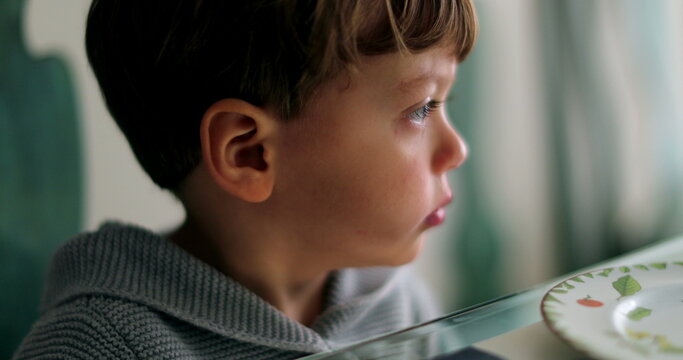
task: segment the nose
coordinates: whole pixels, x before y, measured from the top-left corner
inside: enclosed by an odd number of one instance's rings
[[[435,173],[440,174],[456,168],[462,165],[466,159],[468,154],[468,149],[464,140],[449,122],[447,118],[445,118],[443,124],[444,124],[443,128],[437,130],[437,135],[438,140],[433,162]]]

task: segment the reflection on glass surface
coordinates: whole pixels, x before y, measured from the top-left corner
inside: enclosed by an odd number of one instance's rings
[[[476,343],[541,321],[539,305],[544,294],[557,283],[569,277],[598,268],[607,267],[624,264],[683,260],[683,237],[663,241],[620,257],[594,265],[549,281],[525,291],[509,295],[460,310],[429,322],[382,336],[327,353],[316,354],[304,358],[308,360],[321,359],[426,359],[453,352],[466,348]]]

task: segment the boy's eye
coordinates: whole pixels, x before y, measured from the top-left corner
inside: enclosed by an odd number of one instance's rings
[[[440,107],[444,103],[441,101],[432,100],[428,102],[428,103],[416,110],[407,115],[407,118],[412,122],[419,125],[423,125],[425,120],[431,113],[431,112]]]

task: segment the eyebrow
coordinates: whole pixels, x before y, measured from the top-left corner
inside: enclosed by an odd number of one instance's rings
[[[429,70],[423,72],[412,78],[406,80],[400,81],[396,87],[396,89],[402,92],[410,92],[414,88],[416,84],[430,80],[435,80],[440,81],[443,79],[434,72]],[[457,78],[457,75],[455,75],[452,80],[453,84],[454,84]]]
[[[430,71],[421,73],[417,76],[400,82],[399,83],[396,88],[402,91],[408,91],[417,83],[432,79],[436,77],[434,73]]]

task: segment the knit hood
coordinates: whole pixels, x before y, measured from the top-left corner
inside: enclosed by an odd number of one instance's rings
[[[54,256],[48,277],[41,311],[46,312],[79,297],[97,295],[126,299],[169,314],[194,325],[236,340],[294,351],[311,352],[325,351],[392,330],[396,330],[427,319],[420,317],[437,315],[432,310],[416,312],[416,301],[407,294],[407,285],[414,282],[407,268],[382,268],[348,269],[331,273],[327,288],[325,309],[310,328],[290,319],[259,297],[230,278],[192,256],[160,235],[140,227],[108,222],[97,231],[80,235],[63,245]]]

